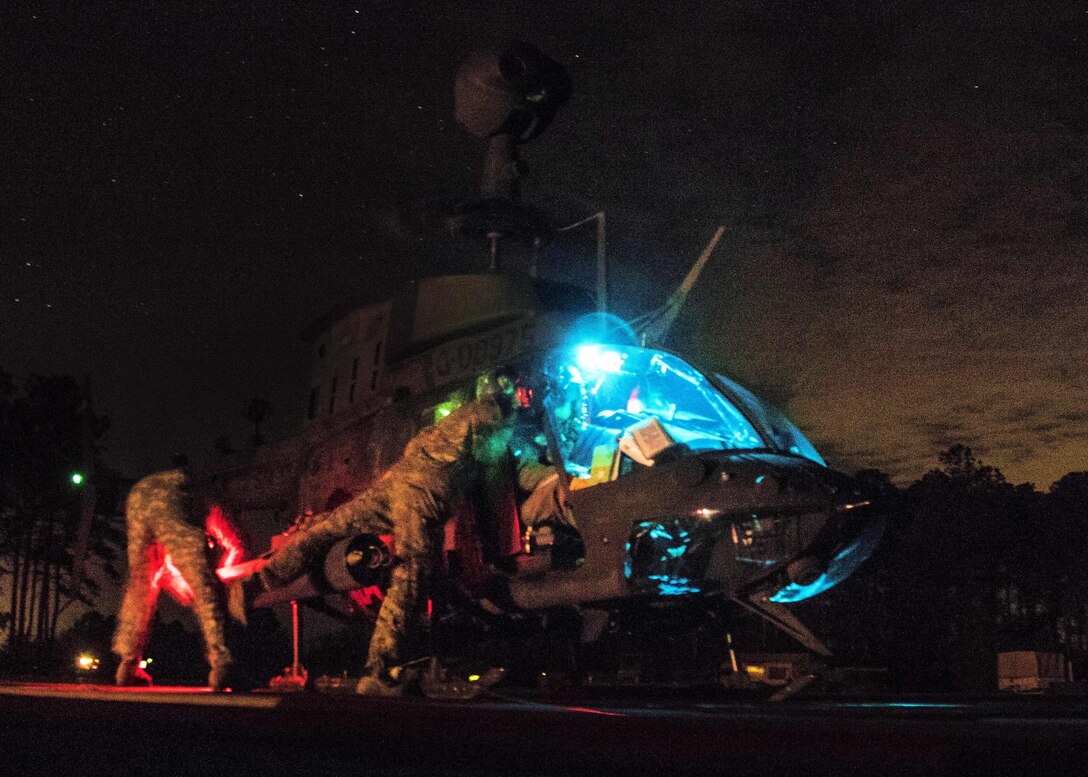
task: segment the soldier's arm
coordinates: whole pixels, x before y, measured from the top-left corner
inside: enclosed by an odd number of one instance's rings
[[[497,462],[506,454],[512,439],[513,430],[510,421],[494,401],[485,399],[473,402],[463,408],[469,410],[466,419],[465,433],[466,447],[478,461],[489,464]]]
[[[517,459],[517,480],[519,489],[524,493],[532,492],[544,481],[558,473],[555,466],[544,461],[542,456],[534,456],[532,450],[519,449],[514,451]]]

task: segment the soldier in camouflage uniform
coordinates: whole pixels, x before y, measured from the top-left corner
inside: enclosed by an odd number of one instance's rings
[[[524,526],[532,529],[547,523],[573,524],[565,508],[565,502],[558,469],[552,461],[542,429],[543,420],[529,412],[518,418],[511,447],[516,475],[516,489],[519,519]]]
[[[395,562],[370,644],[365,674],[356,690],[363,694],[390,695],[400,692],[388,672],[405,660],[405,651],[420,626],[421,587],[432,571],[443,527],[473,482],[478,482],[507,452],[513,429],[513,383],[505,376],[490,375],[479,379],[476,399],[456,409],[438,423],[423,430],[408,443],[403,455],[373,487],[323,516],[292,536],[286,545],[272,556],[260,575],[269,588],[289,584],[319,559],[340,539],[361,532],[393,534]]]
[[[200,626],[210,667],[209,686],[214,690],[223,690],[231,665],[231,656],[224,639],[224,616],[217,583],[208,558],[209,547],[204,525],[208,502],[197,495],[186,472],[181,468],[150,475],[137,483],[129,494],[126,504],[128,579],[112,648],[121,660],[116,677],[117,685],[151,685],[151,677],[139,666],[149,636],[150,624],[159,590],[154,578],[161,564],[163,554],[169,554],[174,565],[192,590],[192,607]]]

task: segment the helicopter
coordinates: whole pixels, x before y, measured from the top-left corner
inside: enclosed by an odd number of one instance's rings
[[[253,462],[220,472],[220,491],[257,507],[255,481],[274,482],[272,502],[293,504],[298,515],[318,514],[345,502],[380,477],[419,428],[440,421],[470,395],[476,376],[499,365],[520,376],[516,393],[555,469],[569,522],[553,526],[525,526],[514,509],[500,525],[485,526],[461,514],[447,524],[437,599],[448,621],[481,623],[542,621],[573,612],[579,644],[607,642],[620,623],[675,624],[668,628],[699,630],[706,619],[733,619],[737,611],[754,613],[819,656],[831,653],[788,607],[821,594],[855,573],[877,548],[886,520],[881,508],[857,495],[849,478],[829,468],[809,440],[785,415],[721,372],[705,369],[660,344],[694,276],[657,313],[626,323],[604,313],[602,271],[595,298],[579,286],[502,269],[503,248],[514,242],[540,249],[556,232],[549,220],[519,201],[517,148],[543,132],[571,91],[564,68],[530,45],[516,43],[504,52],[476,55],[463,64],[455,85],[457,119],[488,146],[479,198],[450,207],[443,217],[451,233],[487,240],[487,271],[430,277],[411,282],[391,297],[321,321],[309,334],[315,364],[302,435],[264,448]],[[257,603],[266,607],[297,601],[349,616],[375,617],[394,560],[390,537],[360,535],[337,542],[320,565],[289,586],[263,593]],[[481,582],[499,573],[508,588],[501,604],[487,597]],[[693,270],[696,277],[721,234],[720,230]]]

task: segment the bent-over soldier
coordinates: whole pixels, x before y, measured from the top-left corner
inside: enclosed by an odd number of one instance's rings
[[[260,574],[267,587],[286,586],[322,557],[338,540],[356,533],[392,533],[395,558],[390,584],[381,605],[370,645],[365,673],[356,690],[363,694],[390,695],[400,692],[389,671],[404,661],[406,651],[420,626],[421,587],[432,572],[443,525],[449,520],[471,486],[507,452],[512,434],[514,401],[512,380],[504,375],[487,375],[477,382],[477,399],[459,407],[435,425],[427,427],[409,442],[401,458],[369,489],[292,535],[285,546],[272,556]]]
[[[151,474],[138,482],[130,492],[126,504],[128,578],[113,643],[113,650],[121,658],[115,679],[118,685],[151,685],[151,677],[141,667],[160,588],[171,587],[179,600],[192,608],[199,624],[210,668],[209,685],[213,690],[223,690],[233,663],[224,638],[224,611],[219,586],[209,559],[210,550],[206,524],[213,506],[193,488],[189,474],[181,468]],[[170,563],[184,581],[163,579],[171,573]]]

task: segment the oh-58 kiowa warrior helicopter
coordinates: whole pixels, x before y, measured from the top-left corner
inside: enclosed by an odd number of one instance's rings
[[[884,525],[879,509],[856,496],[847,478],[827,468],[816,449],[784,415],[721,373],[700,369],[684,357],[657,346],[683,298],[677,295],[658,312],[620,327],[592,311],[604,306],[578,287],[502,270],[503,249],[521,245],[536,253],[555,233],[549,217],[519,202],[516,147],[540,134],[569,95],[571,82],[562,67],[531,46],[516,43],[503,53],[474,56],[461,67],[455,89],[457,120],[488,143],[480,198],[450,208],[443,217],[453,233],[480,237],[489,248],[489,271],[419,279],[389,300],[356,309],[313,334],[315,367],[305,429],[301,437],[258,449],[253,462],[221,471],[221,492],[250,511],[293,504],[301,514],[323,512],[362,491],[396,459],[411,433],[439,419],[467,396],[478,374],[499,364],[521,375],[518,399],[539,417],[541,437],[560,474],[562,496],[576,529],[521,526],[514,511],[505,526],[466,526],[462,517],[447,525],[443,579],[435,586],[433,623],[474,621],[493,633],[504,616],[490,600],[482,607],[477,583],[496,569],[505,574],[520,622],[573,612],[581,641],[605,643],[627,634],[621,653],[637,652],[637,634],[699,632],[710,621],[727,624],[743,611],[755,612],[817,654],[830,652],[786,607],[819,594],[847,578],[871,555]],[[328,553],[323,565],[293,585],[263,596],[266,604],[299,600],[346,613],[375,613],[389,569],[388,539],[364,535],[342,541]],[[696,659],[707,666],[720,666],[726,640],[714,638],[717,659]],[[689,278],[705,263],[712,243]]]

